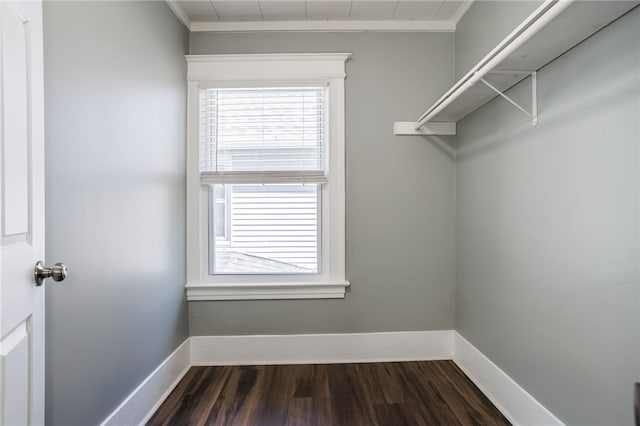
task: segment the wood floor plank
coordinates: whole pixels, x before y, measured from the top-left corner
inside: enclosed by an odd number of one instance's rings
[[[404,376],[407,388],[410,389],[408,397],[405,397],[405,403],[411,403],[411,407],[415,412],[416,416],[420,421],[430,425],[458,425],[459,422],[456,416],[451,412],[449,407],[436,387],[425,377],[421,373],[417,366],[418,363],[401,363],[399,367],[399,373]]]
[[[339,425],[361,425],[365,426],[369,425],[373,426],[377,424],[374,414],[369,412],[369,406],[363,398],[363,392],[360,384],[355,376],[355,365],[341,364],[328,365],[329,386],[331,403],[334,410],[335,420]]]
[[[407,426],[426,425],[414,417],[413,413],[405,403],[392,403],[390,404],[375,404],[374,407],[378,424],[382,425]]]
[[[422,372],[432,381],[443,397],[445,401],[461,424],[466,425],[481,425],[480,421],[484,418],[476,409],[473,405],[469,403],[464,396],[452,382],[447,379],[446,374],[446,368],[433,367],[428,369],[420,366]]]
[[[468,407],[467,414],[476,416],[473,419],[474,424],[485,424],[488,420],[491,424],[500,425],[509,424],[500,412],[475,385],[468,378],[456,364],[451,361],[446,371],[442,372],[442,377],[447,379],[458,391],[460,395],[463,395]],[[437,366],[437,368],[442,368],[442,366]]]
[[[372,363],[366,364],[356,364],[355,366],[357,374],[357,377],[363,388],[364,397],[368,403],[373,405],[385,403],[385,398],[382,386],[379,377],[379,372],[382,368],[380,364]]]
[[[154,414],[148,423],[155,425],[159,425],[168,424],[174,411],[175,411],[177,406],[181,403],[183,395],[186,393],[194,377],[200,374],[196,367],[191,367],[178,384]]]
[[[212,370],[207,370],[208,376],[202,394],[198,395],[199,402],[196,407],[191,413],[187,421],[189,425],[202,425],[206,424],[209,414],[212,410],[213,406],[218,399],[232,371],[230,367],[225,367],[211,371]]]
[[[289,426],[322,426],[335,424],[332,416],[330,399],[326,397],[317,398],[311,397],[296,397],[290,402],[288,416],[285,424]]]
[[[267,426],[272,425],[276,426],[284,424],[288,415],[289,405],[295,391],[295,374],[287,374],[287,366],[273,365],[260,367],[263,369],[263,375],[262,386],[259,390],[259,397],[255,404],[249,424],[259,426]]]
[[[404,403],[404,392],[403,390],[405,387],[402,382],[402,378],[397,374],[395,373],[396,363],[384,362],[386,363],[377,363],[378,368],[377,369],[379,382],[384,396],[385,402],[389,404]]]
[[[419,362],[311,365],[282,365],[227,367],[192,367],[150,420],[148,425],[293,426],[358,426],[447,425],[510,425],[506,419],[452,361],[425,361]]]
[[[295,374],[297,378],[296,388],[295,390],[294,397],[302,397],[325,398],[329,397],[329,385],[326,365],[300,365],[296,366]]]
[[[257,401],[259,401],[257,393],[260,393],[259,381],[264,375],[264,369],[257,367],[245,367],[240,369],[240,373],[235,382],[235,386],[228,396],[228,400],[224,412],[224,425],[242,424],[246,425],[251,424],[252,415],[255,414],[255,406]]]

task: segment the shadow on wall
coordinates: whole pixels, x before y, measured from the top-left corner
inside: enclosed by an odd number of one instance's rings
[[[456,149],[456,138],[451,136],[443,136],[431,135],[429,136],[421,136],[421,138],[435,146],[439,151],[453,161],[457,156]]]
[[[572,96],[569,102],[557,103],[563,108],[554,110],[552,114],[544,114],[548,109],[556,106],[546,101],[550,94],[560,89],[553,87],[553,81],[542,91],[545,76],[545,72],[538,72],[539,91],[538,98],[538,127],[553,127],[569,121],[575,121],[579,116],[579,120],[586,123],[590,122],[589,117],[597,117],[601,115],[601,110],[607,107],[607,103],[613,102],[617,105],[625,102],[625,98],[634,98],[636,91],[637,75],[633,73],[610,79],[599,86],[590,86],[589,90],[582,91],[579,96]],[[499,149],[506,144],[512,145],[527,141],[522,136],[531,130],[532,126],[529,118],[521,115],[522,124],[518,126],[502,126],[501,121],[512,123],[510,116],[494,117],[496,131],[479,139],[474,139],[458,147],[457,156],[458,160],[485,154]],[[524,105],[530,102],[529,88],[530,80],[526,79],[507,92],[511,98]],[[506,102],[498,97],[490,102]],[[520,112],[513,107],[513,113],[520,116]],[[508,132],[502,131],[505,127],[509,128]]]

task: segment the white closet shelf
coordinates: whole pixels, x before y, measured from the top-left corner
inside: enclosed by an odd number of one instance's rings
[[[532,79],[532,108],[528,111],[519,105],[515,105],[532,118],[532,125],[537,123],[537,109],[535,72],[562,54],[638,5],[640,1],[607,1],[547,0],[528,17],[511,33],[413,123],[413,132],[407,122],[394,123],[394,134],[399,135],[434,134],[453,134],[449,131],[441,133],[423,130],[437,124],[439,128],[446,123],[455,123],[511,87],[531,75]]]

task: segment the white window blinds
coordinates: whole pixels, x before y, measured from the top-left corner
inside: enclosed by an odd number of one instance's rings
[[[325,163],[327,126],[326,113],[326,87],[275,87],[270,88],[235,88],[203,89],[200,93],[200,181],[205,184],[232,184],[305,183],[326,183]]]

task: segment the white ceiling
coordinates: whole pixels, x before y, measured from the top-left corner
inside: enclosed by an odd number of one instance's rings
[[[418,30],[451,31],[455,29],[455,24],[466,10],[471,2],[470,0],[166,0],[179,18],[193,31],[215,30],[224,31],[295,29],[300,30],[308,29],[381,30]]]

